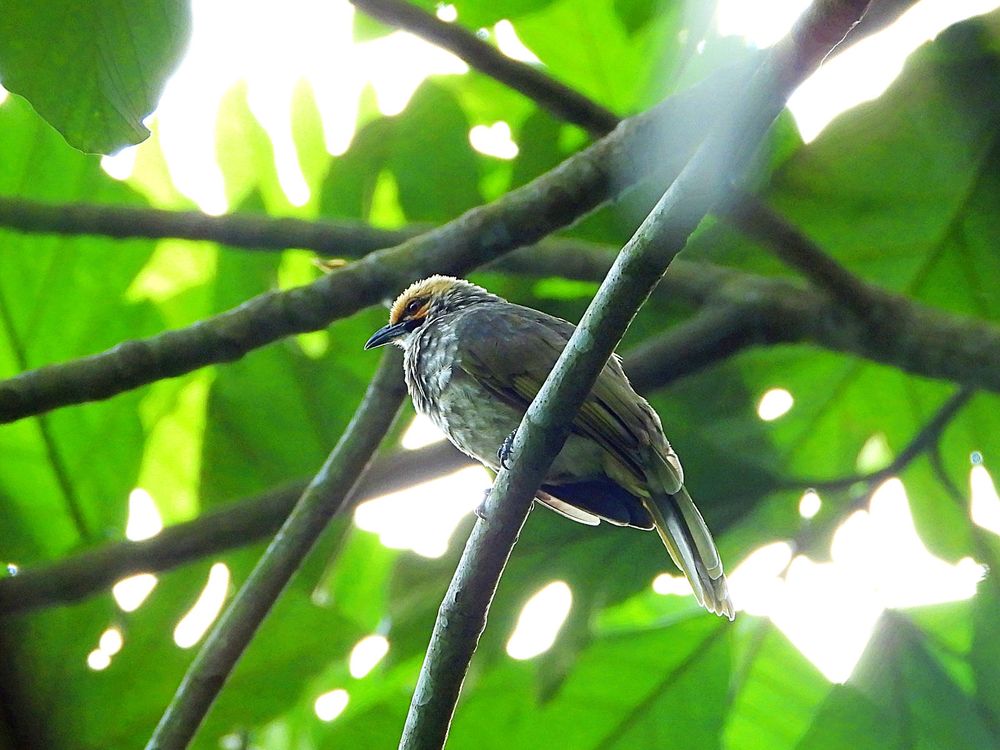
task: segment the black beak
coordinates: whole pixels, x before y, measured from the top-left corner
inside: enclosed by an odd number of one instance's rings
[[[413,329],[412,321],[408,320],[404,320],[396,323],[387,325],[377,330],[368,340],[364,345],[364,349],[367,350],[385,345],[402,335]]]

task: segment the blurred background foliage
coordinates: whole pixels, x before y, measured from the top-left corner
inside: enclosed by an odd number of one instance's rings
[[[586,528],[539,510],[532,514],[505,574],[458,710],[449,748],[697,748],[973,748],[1000,747],[1000,640],[995,636],[1000,590],[989,574],[971,599],[884,610],[851,679],[835,685],[774,625],[780,618],[744,612],[732,626],[703,614],[689,597],[656,593],[650,584],[669,564],[655,537],[608,527]],[[168,525],[312,474],[343,431],[377,363],[360,345],[386,316],[381,307],[214,367],[117,396],[0,427],[0,558],[24,569],[124,538],[132,489],[144,488]],[[760,195],[852,271],[873,283],[942,309],[996,322],[1000,317],[1000,217],[1000,15],[994,13],[959,23],[916,51],[885,95],[844,113],[808,145],[782,117],[761,160]],[[803,518],[799,500],[812,482],[882,468],[905,448],[956,387],[804,344],[751,349],[649,395],[685,463],[690,489],[716,533],[731,570],[762,544],[797,539],[799,554],[828,562],[834,528],[866,501],[864,482],[824,491],[818,516]],[[366,222],[385,228],[444,222],[549,170],[586,143],[586,135],[475,71],[426,79],[399,114],[381,115],[370,88],[359,92],[354,139],[342,154],[328,154],[318,99],[305,83],[289,94],[292,140],[308,196],[293,203],[278,178],[275,147],[241,85],[230,90],[220,107],[214,138],[227,202],[233,211]],[[434,616],[472,520],[465,514],[440,559],[390,548],[346,518],[337,520],[270,615],[198,735],[197,748],[388,747],[396,743]],[[52,1],[44,14],[23,8],[0,21],[0,77],[12,93],[0,107],[0,195],[189,210],[196,206],[172,183],[155,121],[128,180],[114,180],[86,150],[105,152],[138,138],[183,44],[190,20],[184,3],[153,3],[146,11],[97,2],[83,19],[76,3]],[[255,254],[206,242],[125,240],[1,231],[0,239],[0,376],[77,357],[224,311],[265,290],[308,282],[319,273],[303,250]],[[200,593],[213,562],[228,566],[230,592],[243,581],[264,547],[257,543],[165,573],[140,608],[124,612],[109,591],[77,603],[4,618],[2,682],[9,720],[47,748],[129,748],[143,745],[192,657],[171,635]],[[746,53],[743,41],[721,34],[712,22],[715,3],[691,0],[454,0],[459,23],[476,30],[507,19],[547,72],[623,116],[640,111]],[[970,522],[970,455],[977,451],[994,471],[1000,454],[1000,412],[995,394],[979,394],[951,420],[935,448],[900,473],[925,554],[995,566],[997,536]],[[573,603],[550,651],[515,661],[504,650],[527,599],[553,581],[568,583]],[[517,302],[577,321],[597,285],[554,277],[537,279],[484,271],[472,277]],[[727,225],[708,219],[683,256],[769,275],[791,275],[771,255]],[[869,602],[871,591],[844,592],[819,575],[802,607],[817,607],[810,627],[835,655],[853,597]],[[619,247],[627,239],[651,193],[640,189],[562,233]],[[83,65],[79,79],[58,77],[40,60],[63,47],[69,52],[97,37],[121,79]],[[692,315],[686,307],[654,300],[643,310],[621,348],[625,352]],[[473,148],[469,129],[506,122],[518,154],[502,160]],[[873,552],[856,579],[891,588],[896,557],[874,529]],[[348,670],[353,647],[371,633],[388,639],[388,655],[362,678]],[[756,405],[771,387],[792,393],[795,406],[775,421],[761,421]],[[124,646],[106,663],[87,661],[107,628],[119,630]],[[347,703],[333,721],[319,720],[315,700],[332,692],[329,704]],[[381,39],[389,30],[359,18],[353,29],[361,39]],[[413,411],[382,450],[391,455]]]

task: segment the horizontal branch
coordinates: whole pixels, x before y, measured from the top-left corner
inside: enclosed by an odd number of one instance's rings
[[[47,606],[68,604],[107,590],[120,579],[140,573],[159,573],[203,558],[255,543],[276,533],[307,485],[304,479],[253,497],[230,503],[205,513],[190,521],[169,526],[149,540],[110,542],[51,563],[22,566],[17,575],[0,579],[0,614],[16,614]],[[399,490],[469,465],[471,461],[448,443],[443,442],[413,451],[404,451],[376,461],[352,494],[351,505],[372,497]]]
[[[22,232],[64,235],[97,235],[121,239],[137,238],[154,239],[171,238],[215,242],[242,249],[271,251],[291,248],[310,249],[324,255],[343,255],[359,257],[375,250],[395,246],[423,232],[426,228],[411,227],[399,230],[377,229],[363,222],[311,220],[240,213],[213,216],[197,211],[172,211],[147,207],[79,203],[57,204],[10,196],[0,196],[0,226]]]
[[[611,134],[535,180],[440,227],[389,249],[379,250],[308,285],[260,295],[235,308],[186,327],[144,339],[125,342],[109,350],[63,364],[49,365],[0,382],[0,424],[63,406],[107,398],[163,378],[174,377],[211,364],[234,361],[250,351],[290,335],[322,329],[334,321],[392,297],[412,281],[434,273],[463,274],[518,247],[529,245],[584,215],[656,170],[655,179],[670,182],[700,141],[719,110],[746,76],[745,68],[724,71],[648,112],[625,121]],[[653,161],[644,156],[650,145],[668,140],[672,147]]]

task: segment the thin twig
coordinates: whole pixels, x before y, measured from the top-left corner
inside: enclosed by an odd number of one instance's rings
[[[442,21],[429,12],[401,0],[350,0],[356,7],[386,24],[406,30],[451,52],[475,69],[492,77],[526,96],[557,117],[580,126],[597,136],[605,135],[616,127],[619,121],[618,117],[612,112],[526,63],[507,57],[497,49],[459,25]]]
[[[872,486],[887,478],[900,473],[906,469],[913,460],[925,453],[933,453],[943,432],[951,421],[976,393],[974,388],[963,386],[950,396],[896,457],[886,467],[867,473],[850,475],[833,479],[794,479],[781,483],[787,488],[810,488],[821,491],[837,491],[862,483]],[[864,500],[858,500],[859,507],[864,504]]]
[[[214,626],[189,668],[147,745],[147,750],[182,750],[190,742],[235,665],[266,615],[334,514],[339,510],[393,421],[405,396],[399,351],[393,350],[386,354],[350,424],[323,466],[311,482],[238,593]]]
[[[889,465],[871,473],[834,480],[802,483],[797,486],[836,490],[863,484],[863,488],[855,494],[849,502],[838,507],[836,514],[828,517],[824,523],[806,525],[791,543],[794,550],[806,549],[817,539],[825,537],[845,517],[868,506],[873,495],[884,480],[903,471],[917,458],[925,453],[929,455],[933,469],[941,436],[951,421],[961,409],[975,394],[975,389],[963,387],[950,396]],[[946,489],[950,489],[949,482],[945,482]]]
[[[868,0],[815,3],[787,38],[772,50],[748,86],[743,103],[716,126],[622,252],[536,398],[529,407],[514,440],[512,467],[500,471],[486,504],[485,515],[473,529],[439,613],[406,720],[400,748],[427,750],[444,745],[463,680],[480,636],[502,571],[530,509],[534,493],[566,438],[571,421],[630,322],[698,223],[722,195],[727,179],[739,178],[758,144],[794,86],[812,71],[863,14]]]

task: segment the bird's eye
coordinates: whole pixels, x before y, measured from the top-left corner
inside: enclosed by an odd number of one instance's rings
[[[406,315],[413,315],[421,309],[425,303],[424,299],[417,298],[410,301],[406,306],[404,311]]]

